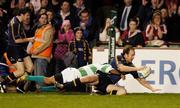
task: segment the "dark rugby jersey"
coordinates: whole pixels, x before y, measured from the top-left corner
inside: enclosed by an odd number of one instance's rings
[[[134,67],[134,65],[131,61],[131,63],[127,63],[125,59],[122,55],[119,55],[117,56],[118,64],[122,64],[126,66],[129,66]],[[133,71],[135,72],[121,72],[123,75],[130,74],[135,78],[139,78],[137,71]],[[116,63],[116,59],[115,58],[110,62],[112,63],[110,63],[113,68],[117,70],[118,70],[117,67]]]
[[[13,17],[9,23],[8,26],[8,44],[10,45],[19,46],[23,44],[19,43],[15,43],[16,38],[17,39],[21,39],[26,38],[26,36],[23,25],[18,19],[17,17]]]

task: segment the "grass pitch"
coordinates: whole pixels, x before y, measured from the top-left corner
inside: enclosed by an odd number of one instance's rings
[[[180,94],[129,94],[125,96],[119,96],[99,95],[94,95],[75,93],[67,93],[63,94],[57,93],[41,93],[37,94],[35,93],[21,94],[17,94],[9,93],[7,94],[0,94],[0,108],[180,108]]]

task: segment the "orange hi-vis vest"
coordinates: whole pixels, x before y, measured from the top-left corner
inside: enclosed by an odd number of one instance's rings
[[[32,46],[31,48],[31,52],[32,51],[40,46],[44,41],[44,34],[46,31],[47,30],[53,27],[52,26],[52,25],[49,24],[44,27],[42,27],[36,30],[35,37],[35,41]],[[45,49],[36,56],[40,56],[50,58],[51,56],[53,45],[52,41],[51,44]]]

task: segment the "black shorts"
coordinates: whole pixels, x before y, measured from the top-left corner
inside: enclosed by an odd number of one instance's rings
[[[21,62],[24,60],[22,59],[28,56],[28,55],[26,51],[22,46],[18,46],[8,45],[7,54],[7,56],[12,64],[16,63],[17,61]]]
[[[63,78],[61,73],[58,73],[54,75],[55,81],[56,81],[61,84],[63,84]]]
[[[109,74],[101,72],[102,71],[98,71],[97,74],[98,74],[99,82],[97,86],[96,84],[97,90],[98,90],[102,92],[103,94],[107,94],[107,93],[106,89],[109,84],[113,84],[113,82],[110,77]]]

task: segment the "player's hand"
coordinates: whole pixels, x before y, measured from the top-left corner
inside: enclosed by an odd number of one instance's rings
[[[153,91],[151,92],[158,92],[162,90],[160,89],[155,88],[151,90]]]

